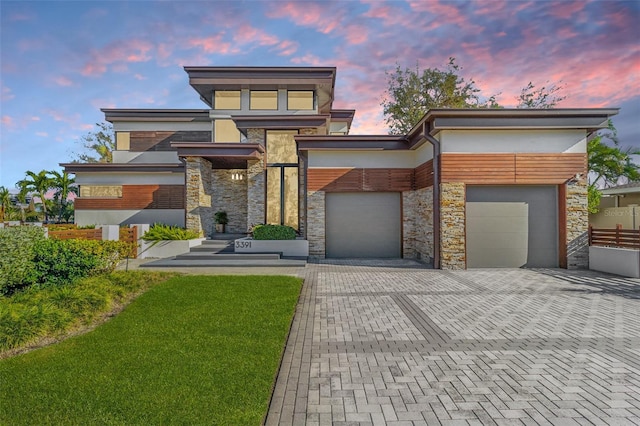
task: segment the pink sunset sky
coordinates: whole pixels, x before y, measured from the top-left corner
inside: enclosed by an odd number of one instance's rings
[[[431,0],[415,1],[192,1],[78,1],[0,1],[1,102],[0,107],[0,184],[12,188],[26,170],[59,169],[59,163],[70,161],[79,148],[78,139],[105,118],[99,108],[207,108],[190,86],[182,66],[337,66],[335,108],[356,108],[351,134],[387,133],[380,104],[387,84],[385,73],[399,66],[444,69],[449,57],[455,57],[465,77],[474,79],[484,95],[499,94],[497,100],[504,106],[515,106],[519,91],[530,82],[538,86],[561,81],[567,98],[559,107],[622,107],[620,114],[614,120],[623,146],[640,146],[640,1],[512,1],[508,0],[454,1]]]

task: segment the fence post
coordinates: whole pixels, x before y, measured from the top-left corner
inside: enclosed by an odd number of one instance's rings
[[[101,225],[100,227],[102,230],[102,240],[105,241],[109,240],[118,241],[119,239],[119,225]]]
[[[145,258],[144,252],[146,249],[146,247],[143,239],[142,241],[142,237],[150,228],[150,224],[133,224],[129,227],[135,227],[137,231],[136,232],[136,237],[135,241],[137,248],[137,259]]]
[[[591,246],[592,244],[593,225],[589,225],[588,230],[588,245]]]
[[[616,227],[615,240],[616,246],[620,246],[620,231],[622,230],[622,226],[621,224],[617,224]]]

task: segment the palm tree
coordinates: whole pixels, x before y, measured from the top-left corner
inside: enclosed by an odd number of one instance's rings
[[[11,195],[8,189],[3,186],[0,186],[0,222],[4,222],[6,218],[11,207]]]
[[[70,193],[78,195],[78,188],[75,184],[75,179],[65,171],[61,173],[55,170],[49,172],[52,176],[52,186],[56,191],[54,196],[60,208],[59,209],[58,222],[61,222],[62,216],[67,204],[67,199]]]
[[[36,193],[40,198],[44,216],[44,221],[48,221],[48,215],[45,198],[45,194],[52,186],[52,180],[48,173],[50,173],[44,169],[37,174],[31,171],[26,171],[26,178],[16,183],[16,185],[21,191]]]

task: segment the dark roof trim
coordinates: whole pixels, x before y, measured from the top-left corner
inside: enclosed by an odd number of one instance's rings
[[[159,121],[166,122],[182,122],[205,121],[210,121],[209,113],[209,109],[100,109],[105,115],[105,120],[112,122],[142,121],[147,122]]]
[[[286,115],[284,116],[232,116],[231,118],[235,122],[238,129],[245,130],[250,128],[273,129],[286,129],[315,128],[325,126],[330,118],[330,115]]]
[[[172,142],[171,147],[176,149],[179,157],[197,156],[209,159],[221,158],[247,160],[254,159],[259,159],[265,151],[263,145],[256,143],[223,143],[201,142]]]
[[[408,150],[409,146],[404,136],[373,135],[369,136],[349,135],[343,136],[339,135],[333,136],[321,136],[299,135],[294,137],[297,143],[298,151],[343,150]]]
[[[432,136],[443,130],[453,129],[458,130],[525,129],[583,129],[590,132],[607,127],[609,118],[617,114],[620,108],[599,109],[595,108],[568,108],[564,109],[435,109],[429,110],[407,135],[414,145],[420,142],[422,133],[425,127]]]
[[[142,163],[59,163],[67,173],[90,172],[111,172],[115,173],[130,172],[139,172],[143,173],[154,172],[175,172],[184,173],[184,164],[178,164]]]
[[[353,120],[355,113],[356,110],[352,109],[348,110],[341,110],[331,109],[330,113],[332,120],[341,121],[349,121]]]
[[[286,80],[291,81],[299,79],[305,80],[335,80],[336,67],[233,67],[184,66],[184,70],[188,73],[190,79],[202,80],[202,84],[208,82],[203,80],[214,80],[213,83],[220,84],[226,81],[233,83],[247,83],[247,80],[256,80],[256,82],[262,82],[262,80],[276,80],[281,81]]]

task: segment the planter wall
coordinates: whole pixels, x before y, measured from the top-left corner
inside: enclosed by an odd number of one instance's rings
[[[235,240],[234,249],[236,253],[282,253],[283,256],[300,257],[308,257],[309,251],[309,242],[303,239],[289,240],[255,240],[248,237]]]
[[[628,277],[640,278],[640,250],[607,247],[589,246],[589,269],[604,272],[615,274]]]
[[[175,256],[189,252],[192,247],[200,245],[206,238],[197,238],[199,239],[185,240],[168,240],[156,242],[157,241],[147,241],[141,240],[141,252],[137,258],[166,258]]]

